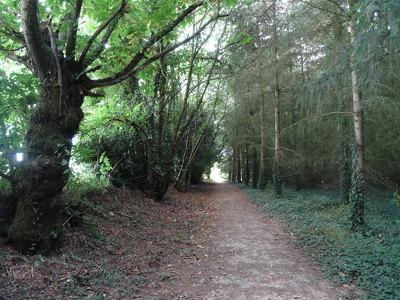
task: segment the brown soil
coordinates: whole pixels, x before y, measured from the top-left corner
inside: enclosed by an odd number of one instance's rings
[[[97,194],[91,199],[95,205],[90,210],[92,217],[85,217],[84,226],[74,231],[66,230],[64,245],[61,251],[49,257],[22,257],[5,245],[0,246],[0,299],[193,299],[204,300],[229,299],[234,300],[277,299],[352,299],[353,288],[348,285],[336,287],[296,249],[292,248],[292,237],[276,219],[262,216],[239,189],[226,183],[204,183],[195,186],[186,194],[170,190],[166,202],[156,203],[130,190],[114,189],[107,195]]]

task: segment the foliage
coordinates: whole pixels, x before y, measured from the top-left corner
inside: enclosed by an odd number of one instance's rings
[[[215,53],[201,48],[209,37],[201,37],[174,53],[163,57],[158,63],[126,81],[122,86],[113,87],[101,103],[102,107],[87,105],[92,114],[87,116],[82,127],[79,141],[77,145],[77,153],[79,161],[97,164],[102,155],[108,159],[111,167],[110,178],[111,182],[118,186],[122,185],[140,189],[158,200],[162,199],[170,184],[179,183],[183,190],[187,189],[191,177],[198,181],[217,159],[218,151],[215,143],[218,126],[213,124],[221,114],[217,111],[222,103],[218,85],[214,84],[210,77],[216,72],[216,60],[197,59],[201,55],[212,57]],[[84,149],[92,149],[93,157],[87,157],[78,153]],[[162,50],[169,46],[167,42],[157,44]]]
[[[400,206],[400,193],[395,193],[393,197],[393,203],[399,206]]]
[[[282,99],[281,115],[283,160],[280,167],[282,176],[286,182],[292,183],[296,182],[304,186],[317,186],[323,184],[342,185],[344,189],[343,197],[346,203],[350,182],[348,145],[353,133],[350,125],[352,100],[350,62],[351,49],[347,27],[349,15],[347,1],[327,2],[313,0],[305,2],[292,2],[288,5],[276,0],[279,12],[277,25],[282,27],[277,38],[282,40],[278,45],[280,60],[277,69],[281,79]],[[399,159],[396,151],[399,147],[399,140],[395,135],[399,130],[398,79],[395,75],[399,62],[398,50],[400,41],[397,27],[392,25],[399,12],[399,6],[393,1],[383,1],[372,4],[360,1],[357,16],[357,32],[369,34],[360,34],[356,40],[354,57],[363,94],[366,174],[364,179],[369,185],[393,188],[399,180]],[[230,81],[230,91],[233,97],[231,120],[225,124],[229,146],[242,147],[248,142],[256,146],[261,157],[260,148],[273,149],[273,113],[262,114],[263,110],[272,112],[273,89],[275,80],[273,74],[273,28],[272,21],[259,22],[267,16],[272,19],[270,10],[264,11],[263,4],[272,5],[272,1],[260,1],[240,8],[234,18],[234,32],[244,32],[252,37],[251,41],[230,48],[230,67],[232,74]],[[266,151],[267,172],[272,175],[274,161],[272,153]],[[266,132],[262,132],[261,125],[265,126]]]
[[[349,198],[349,204],[351,208],[351,218],[350,216],[351,224],[351,228],[354,230],[360,230],[364,224],[365,204],[365,184],[364,180],[363,175],[358,172],[356,166],[358,158],[356,151],[354,151],[353,158],[353,172],[352,176],[350,193]]]
[[[349,202],[350,193],[351,187],[351,170],[350,165],[346,158],[342,156],[340,157],[339,166],[339,182],[341,189],[341,198],[344,204],[348,204]]]
[[[280,175],[276,160],[275,162],[274,160],[273,171],[273,184],[274,190],[276,194],[278,197],[282,195],[282,177],[281,174]]]
[[[103,173],[101,171],[99,176],[96,176],[96,173],[90,164],[85,165],[81,164],[78,172],[75,172],[71,175],[62,195],[63,209],[63,217],[64,219],[63,224],[69,229],[73,229],[82,225],[83,219],[91,214],[96,206],[97,205],[90,200],[95,195],[105,195],[106,190],[109,185],[105,169],[108,169],[107,164],[104,166]]]
[[[395,192],[397,193],[394,193],[393,197],[392,202],[393,203],[398,206],[400,207],[400,194],[399,192]],[[397,224],[400,224],[400,220],[396,221],[399,223]]]
[[[259,189],[263,191],[264,189],[265,191],[268,185],[268,178],[266,173],[265,170],[261,169],[260,171],[259,182]]]
[[[394,206],[390,201],[390,196],[382,192],[370,192],[366,204],[367,213],[365,219],[366,227],[365,234],[349,231],[349,222],[350,208],[341,201],[340,195],[337,191],[314,189],[305,189],[299,192],[286,188],[281,198],[277,199],[273,191],[262,192],[246,188],[242,184],[240,187],[248,194],[251,201],[258,205],[262,213],[278,217],[289,224],[289,229],[294,235],[293,242],[316,262],[320,264],[325,273],[338,284],[344,284],[355,283],[357,287],[366,291],[365,299],[398,299],[400,295],[398,288],[400,281],[400,228],[396,222],[400,209]]]
[[[17,164],[16,157],[17,153],[22,152],[24,145],[23,140],[27,125],[26,123],[37,100],[37,83],[34,77],[30,74],[26,74],[13,64],[2,63],[5,69],[14,69],[15,71],[7,73],[0,69],[0,135],[0,172],[5,173],[13,171]]]

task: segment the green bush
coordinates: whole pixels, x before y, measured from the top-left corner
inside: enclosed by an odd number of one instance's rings
[[[105,170],[101,171],[101,175],[97,176],[90,173],[90,170],[83,171],[86,167],[83,165],[80,166],[80,173],[71,175],[62,195],[63,204],[64,222],[69,228],[78,227],[81,225],[84,216],[97,205],[90,201],[91,196],[98,194],[104,195],[109,184],[105,174]]]

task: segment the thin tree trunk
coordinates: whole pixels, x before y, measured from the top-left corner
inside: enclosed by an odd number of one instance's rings
[[[252,167],[252,188],[255,189],[257,188],[259,173],[259,165],[256,148],[253,145],[253,150]]]
[[[279,63],[278,42],[277,15],[277,9],[276,0],[274,0],[272,8],[273,10],[273,26],[274,48],[274,77],[275,81],[274,86],[274,157],[273,180],[274,188],[276,194],[280,196],[282,193],[281,166],[281,147],[280,143],[281,139],[280,114],[280,108],[281,96],[280,92],[279,71],[278,65]]]
[[[244,156],[245,164],[244,177],[246,187],[247,186],[249,185],[250,177],[250,170],[249,153],[249,147],[247,143],[245,146]]]
[[[260,137],[261,141],[260,148],[260,168],[259,185],[259,189],[261,190],[265,190],[267,186],[267,173],[266,160],[265,153],[266,155],[265,126],[265,103],[264,94],[262,94],[260,108],[261,123],[260,126]]]
[[[362,96],[359,84],[359,79],[356,67],[356,55],[355,51],[357,34],[356,27],[356,10],[355,12],[357,1],[355,0],[349,0],[350,16],[349,24],[350,34],[350,41],[353,48],[351,56],[351,67],[353,110],[353,116],[355,140],[355,145],[353,161],[353,166],[352,187],[350,200],[351,208],[351,216],[352,228],[354,229],[358,228],[364,224],[365,185],[364,180],[365,175],[364,154],[364,144],[363,121]]]
[[[242,169],[241,158],[241,154],[239,146],[237,146],[237,152],[236,150],[237,158],[236,156],[237,166],[237,182],[240,183],[242,182]]]
[[[234,145],[232,148],[232,155],[231,166],[231,170],[232,182],[235,182],[237,178],[236,171],[237,171],[236,164],[237,166],[236,154],[236,150]]]

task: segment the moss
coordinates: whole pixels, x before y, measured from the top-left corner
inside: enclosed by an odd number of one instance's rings
[[[62,232],[62,219],[60,211],[61,204],[61,200],[55,201],[53,198],[53,202],[60,202],[58,206],[52,203],[48,207],[47,203],[43,202],[38,205],[38,203],[33,203],[26,199],[20,200],[18,204],[17,211],[15,215],[14,220],[9,230],[9,237],[13,242],[13,247],[22,254],[29,255],[35,254],[48,255],[52,249],[58,248]]]

